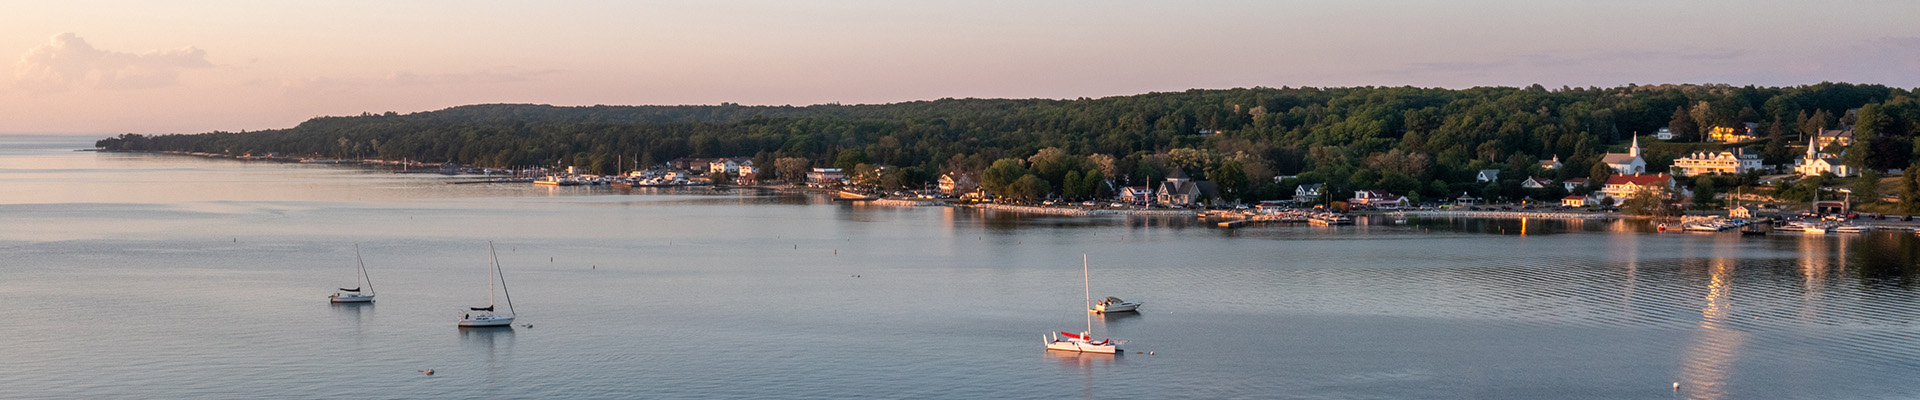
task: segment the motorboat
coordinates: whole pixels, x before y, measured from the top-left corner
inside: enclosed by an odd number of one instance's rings
[[[1093,307],[1090,311],[1096,313],[1119,312],[1130,312],[1137,311],[1137,308],[1143,303],[1137,302],[1128,302],[1116,297],[1109,296],[1099,302],[1094,303]]]
[[[1858,225],[1848,225],[1846,226],[1840,226],[1833,229],[1833,231],[1840,233],[1863,233],[1872,230],[1872,226]]]
[[[489,305],[485,307],[470,307],[457,323],[459,327],[498,327],[505,326],[510,327],[517,316],[512,307],[510,294],[507,290],[493,244],[489,242],[491,265],[489,276]],[[495,295],[496,281],[498,286],[498,292],[503,295],[509,308],[509,312],[503,315],[496,312]]]
[[[341,288],[335,293],[329,296],[330,303],[369,303],[374,300],[375,294],[356,244],[355,248],[356,260],[358,264],[357,273],[358,277],[356,283],[363,285],[352,288]]]

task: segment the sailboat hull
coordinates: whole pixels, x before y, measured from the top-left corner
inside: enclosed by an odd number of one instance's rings
[[[1097,345],[1083,342],[1068,340],[1050,340],[1045,343],[1047,350],[1053,350],[1081,352],[1115,354],[1121,351],[1115,344]]]
[[[342,295],[336,294],[329,297],[331,303],[365,303],[372,302],[375,296],[371,295]]]
[[[508,326],[512,324],[514,317],[508,316],[475,316],[467,318],[461,319],[457,326],[466,327],[485,327]]]

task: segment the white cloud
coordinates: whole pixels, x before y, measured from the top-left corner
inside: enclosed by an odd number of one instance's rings
[[[177,84],[181,70],[211,68],[204,50],[192,47],[170,50],[156,50],[138,54],[98,49],[73,33],[63,33],[53,37],[50,42],[31,49],[16,64],[12,83],[14,87],[34,92],[55,92],[74,88],[124,90],[163,87]]]

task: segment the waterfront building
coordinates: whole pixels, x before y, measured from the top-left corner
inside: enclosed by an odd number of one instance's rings
[[[1627,153],[1608,153],[1603,157],[1602,162],[1606,164],[1615,171],[1615,174],[1622,175],[1632,175],[1646,173],[1646,163],[1641,157],[1641,151],[1636,138],[1635,136]]]
[[[813,168],[808,174],[808,182],[815,185],[832,185],[841,183],[846,177],[843,171],[838,168]]]
[[[978,188],[977,183],[973,179],[971,174],[959,173],[948,173],[941,176],[937,183],[938,189],[943,193],[950,196],[959,196],[972,192]]]
[[[1571,195],[1561,199],[1561,205],[1565,207],[1584,207],[1592,202],[1587,196]]]
[[[1118,191],[1119,194],[1118,199],[1123,202],[1133,204],[1145,204],[1153,201],[1153,190],[1147,186],[1127,186]]]
[[[1479,199],[1471,196],[1464,192],[1458,197],[1454,201],[1454,205],[1459,206],[1471,206],[1476,204]]]
[[[1407,201],[1406,197],[1392,194],[1385,191],[1377,190],[1364,190],[1360,191],[1356,191],[1354,197],[1347,200],[1350,206],[1363,206],[1381,209],[1396,209],[1406,205]]]
[[[1175,168],[1166,179],[1155,193],[1157,201],[1163,204],[1181,206],[1193,205],[1205,201],[1217,200],[1218,194],[1217,189],[1212,182],[1204,181],[1194,181],[1179,168]]]
[[[1300,185],[1296,188],[1294,198],[1296,202],[1318,201],[1322,194],[1323,184],[1315,183],[1313,184],[1304,184]]]
[[[752,162],[751,158],[747,157],[736,157],[732,158],[718,158],[712,159],[707,162],[707,171],[718,172],[725,172],[731,174],[739,174],[742,166],[751,166]]]
[[[1529,177],[1521,182],[1521,187],[1529,189],[1543,189],[1553,184],[1552,179],[1543,178]]]
[[[1705,151],[1695,152],[1686,157],[1676,159],[1672,167],[1672,173],[1676,176],[1693,176],[1713,174],[1735,175],[1757,170],[1764,168],[1759,155],[1747,151],[1743,147],[1719,151]]]
[[[1616,175],[1610,176],[1599,192],[1617,199],[1624,199],[1632,197],[1635,192],[1644,187],[1653,187],[1660,190],[1672,190],[1675,183],[1671,176],[1662,175]]]

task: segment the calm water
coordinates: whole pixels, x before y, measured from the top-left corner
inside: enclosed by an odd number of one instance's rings
[[[631,398],[1915,398],[1920,394],[1920,245],[1911,234],[1744,237],[1732,234],[1654,234],[1625,222],[1427,220],[1336,228],[1273,226],[1224,231],[1181,219],[1024,217],[950,209],[864,207],[776,193],[684,191],[622,193],[611,189],[442,184],[449,178],[354,168],[73,151],[94,138],[0,135],[0,316],[0,397],[140,398],[490,398],[579,397]],[[1095,319],[1095,333],[1131,340],[1118,357],[1043,352],[1039,339],[1046,331],[1084,329],[1079,257],[1091,257],[1094,293],[1145,301],[1144,313]],[[463,306],[486,304],[487,241],[495,242],[523,328],[464,331],[453,326]],[[324,300],[334,287],[353,285],[353,244],[359,244],[379,294],[376,305],[332,306]]]

